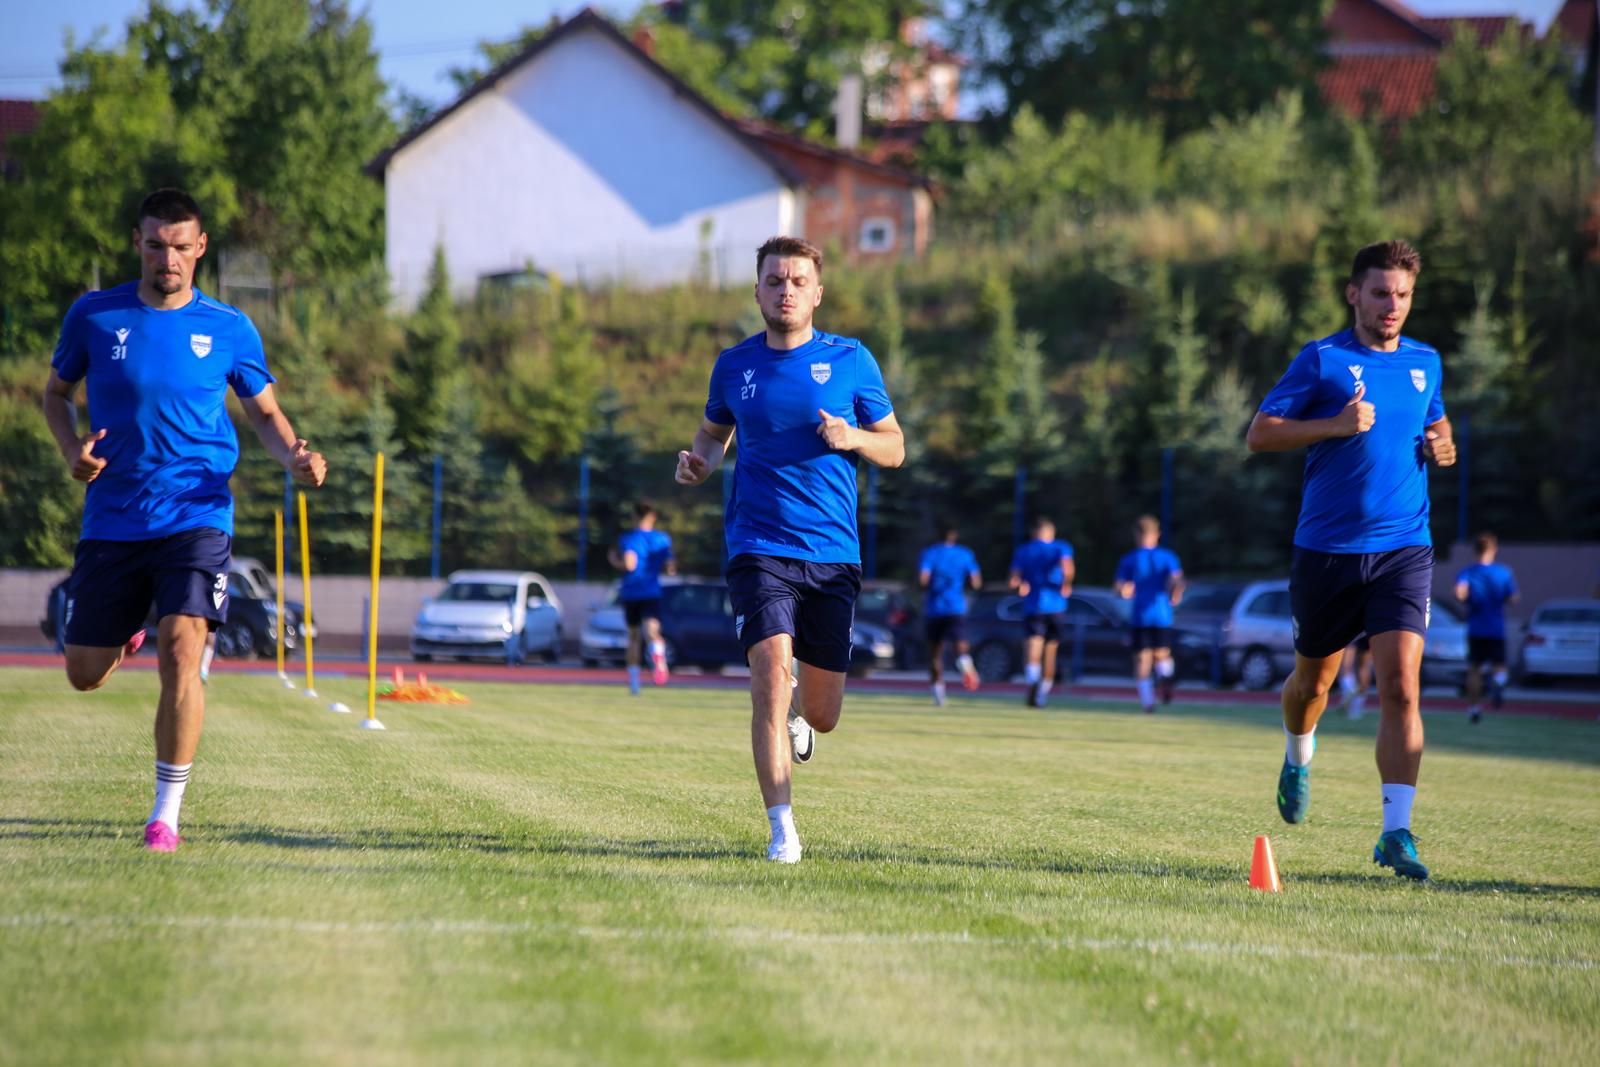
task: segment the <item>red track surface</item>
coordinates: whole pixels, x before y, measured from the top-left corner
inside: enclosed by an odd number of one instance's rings
[[[420,665],[405,661],[380,661],[379,678],[386,683],[397,665],[412,679],[420,671],[436,682],[470,681],[521,684],[626,685],[626,675],[621,670],[560,666],[532,666],[513,668],[498,664],[435,663]],[[1508,703],[1493,715],[1535,716],[1586,721],[1600,717],[1600,708],[1592,701],[1521,699]],[[1175,711],[1185,704],[1278,706],[1277,693],[1179,687]],[[1136,696],[1131,686],[1101,685],[1069,685],[1052,693],[1055,700],[1088,699],[1135,702]],[[875,692],[927,696],[927,686],[923,681],[897,678],[851,679],[848,688]],[[670,684],[677,687],[746,690],[749,682],[744,677],[688,674],[676,675]],[[60,668],[62,658],[52,653],[0,653],[0,667]],[[322,676],[365,677],[365,662],[334,660],[317,663],[317,673]],[[237,665],[218,660],[212,673],[274,674],[276,668],[269,660]],[[1429,713],[1464,713],[1468,704],[1461,698],[1426,696],[1423,709]],[[1011,683],[993,683],[984,686],[979,694],[1020,700],[1026,687]],[[146,652],[127,661],[122,669],[154,670],[156,657]],[[288,672],[293,680],[303,678],[303,663],[295,661]],[[1376,699],[1369,698],[1372,715],[1376,712]]]

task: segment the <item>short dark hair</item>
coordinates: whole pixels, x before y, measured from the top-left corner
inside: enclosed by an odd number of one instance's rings
[[[1475,543],[1477,554],[1483,554],[1498,548],[1498,539],[1496,534],[1484,530],[1477,535]]]
[[[1041,515],[1037,515],[1032,521],[1030,525],[1030,532],[1036,535],[1046,526],[1055,526],[1053,520],[1047,516]]]
[[[958,528],[953,522],[947,521],[941,521],[938,525],[938,532],[941,540],[947,540],[958,535]]]
[[[766,256],[771,255],[808,258],[814,263],[817,274],[821,276],[823,265],[823,252],[814,245],[801,238],[789,236],[774,236],[765,241],[757,250],[757,274],[759,278]]]
[[[144,198],[139,207],[135,222],[136,227],[140,226],[145,218],[153,218],[165,223],[176,223],[193,219],[199,228],[203,229],[203,219],[198,203],[187,193],[177,188],[165,187],[152,192]]]
[[[1359,286],[1368,270],[1375,268],[1382,270],[1399,269],[1415,275],[1420,271],[1421,258],[1417,250],[1404,240],[1392,240],[1367,245],[1358,251],[1353,262],[1350,279],[1351,283]]]
[[[645,500],[639,500],[633,506],[633,511],[636,519],[642,519],[653,514],[658,514],[657,509],[652,502]]]

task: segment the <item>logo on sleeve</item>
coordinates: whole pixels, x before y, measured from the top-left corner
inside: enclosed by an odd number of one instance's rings
[[[831,378],[831,363],[813,363],[810,367],[811,375],[815,382],[819,384],[826,384]]]
[[[190,342],[192,351],[199,358],[205,358],[212,351],[212,335],[192,334]]]
[[[1354,365],[1348,365],[1348,369],[1356,381],[1360,382],[1364,368],[1363,365],[1356,364]]]
[[[1427,387],[1427,378],[1424,370],[1420,369],[1411,369],[1410,374],[1411,380],[1413,385],[1418,392],[1423,392]]]

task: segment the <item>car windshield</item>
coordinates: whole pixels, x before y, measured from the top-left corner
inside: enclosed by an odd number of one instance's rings
[[[438,599],[442,601],[455,602],[506,602],[515,598],[517,589],[516,585],[508,583],[473,581],[450,582]]]
[[[1195,614],[1224,614],[1230,611],[1240,592],[1239,587],[1194,585],[1185,590],[1181,601],[1176,610],[1178,615]]]
[[[1600,624],[1600,606],[1593,607],[1578,605],[1573,606],[1547,607],[1541,609],[1538,616],[1538,622],[1546,624]]]

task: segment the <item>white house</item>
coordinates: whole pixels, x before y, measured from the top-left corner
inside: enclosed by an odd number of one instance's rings
[[[595,12],[584,10],[493,70],[449,106],[407,134],[368,165],[368,172],[383,179],[386,193],[386,261],[397,304],[411,308],[422,293],[436,248],[443,248],[455,287],[467,293],[488,279],[510,279],[531,269],[580,283],[622,281],[653,286],[701,276],[719,285],[754,274],[753,249],[774,233],[807,236],[869,254],[921,252],[931,224],[931,200],[925,180],[856,154],[728,118],[654,59]]]

